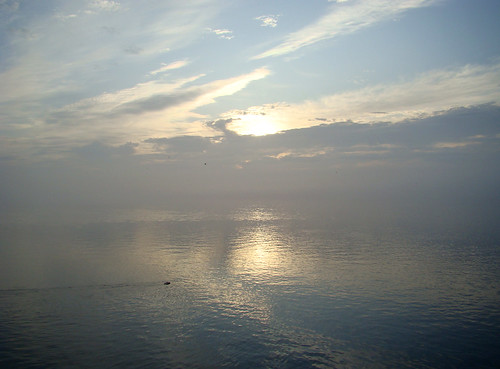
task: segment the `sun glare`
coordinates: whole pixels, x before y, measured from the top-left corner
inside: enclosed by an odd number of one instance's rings
[[[240,119],[235,120],[231,123],[230,128],[236,132],[241,135],[249,135],[260,136],[277,133],[280,130],[278,126],[269,116],[263,115],[251,114],[246,115],[242,115],[238,117]]]

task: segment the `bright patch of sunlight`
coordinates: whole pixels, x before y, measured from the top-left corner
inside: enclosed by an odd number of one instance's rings
[[[248,135],[261,136],[270,134],[274,134],[280,131],[281,129],[272,118],[266,115],[256,114],[248,114],[246,115],[241,115],[236,119],[233,120],[229,125],[229,129],[234,131],[240,135]]]

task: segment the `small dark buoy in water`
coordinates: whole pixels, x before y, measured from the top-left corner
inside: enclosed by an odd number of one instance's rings
[[[171,283],[168,281],[163,284],[165,285],[169,285]]]

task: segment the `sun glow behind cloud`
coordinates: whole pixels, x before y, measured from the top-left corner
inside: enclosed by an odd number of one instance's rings
[[[489,0],[488,5],[467,6],[467,12],[444,0],[408,0],[395,2],[388,0],[337,0],[309,3],[299,1],[246,5],[242,3],[230,5],[220,0],[197,0],[186,2],[152,0],[143,5],[121,1],[56,1],[50,6],[40,3],[39,8],[20,6],[18,1],[1,2],[0,26],[2,53],[0,60],[0,158],[61,158],[80,149],[115,148],[119,153],[132,152],[147,161],[149,156],[160,162],[165,159],[166,146],[158,145],[161,140],[187,136],[199,139],[187,142],[203,151],[213,142],[268,141],[273,137],[255,139],[250,136],[275,136],[279,141],[289,131],[331,125],[344,122],[366,124],[409,122],[447,114],[450,109],[500,104],[500,70],[496,23],[492,15],[499,6]],[[330,153],[328,146],[283,147],[265,152],[265,158],[285,162],[293,159],[320,158]],[[480,144],[464,146],[464,141],[444,138],[440,147],[475,148]],[[255,163],[255,158],[242,155],[237,163]],[[299,50],[300,58],[293,59],[288,55]],[[330,39],[319,47],[306,47]],[[482,19],[483,28],[477,26],[475,19]],[[413,52],[422,58],[409,59]],[[352,150],[350,156],[359,155],[358,150]],[[422,30],[423,20],[430,26]]]
[[[413,80],[400,83],[373,86],[323,97],[317,100],[310,100],[295,104],[277,103],[251,107],[244,111],[230,111],[221,116],[226,119],[234,119],[228,127],[239,134],[264,135],[290,129],[304,128],[322,124],[351,121],[356,123],[397,122],[437,115],[454,108],[492,103],[500,106],[500,63],[490,66],[470,65],[454,69],[435,70],[421,75]]]
[[[250,113],[251,114],[237,115],[232,118],[234,120],[229,124],[228,128],[236,132],[241,135],[246,135],[261,136],[265,135],[274,134],[281,130],[278,124],[274,121],[272,117],[267,115],[254,114]]]

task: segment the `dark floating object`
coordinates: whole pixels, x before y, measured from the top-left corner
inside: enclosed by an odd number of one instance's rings
[[[169,285],[171,282],[168,281],[163,284],[165,285]]]

